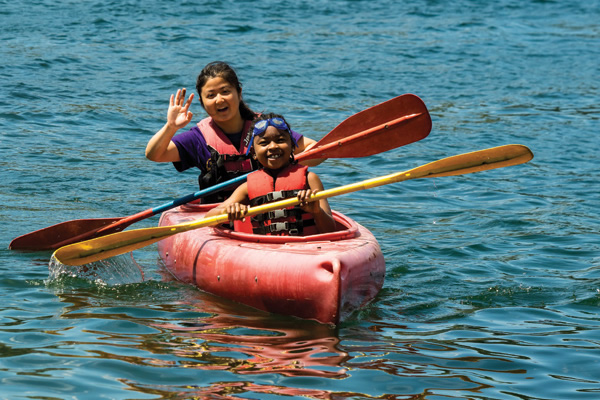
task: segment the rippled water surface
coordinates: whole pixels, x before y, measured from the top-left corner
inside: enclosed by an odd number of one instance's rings
[[[268,1],[16,1],[0,1],[0,218],[0,399],[153,399],[166,398],[263,399],[288,398],[331,399],[597,399],[600,395],[600,204],[598,188],[600,93],[600,1],[548,1]],[[208,295],[170,279],[159,263],[155,245],[83,270],[49,268],[50,254],[11,251],[6,248],[14,237],[64,220],[127,216],[195,191],[196,171],[179,174],[169,165],[151,163],[144,158],[145,143],[164,122],[169,95],[182,85],[192,91],[197,73],[206,63],[218,59],[234,64],[244,84],[244,97],[254,109],[282,112],[297,130],[318,140],[350,115],[404,93],[418,94],[428,106],[434,126],[428,138],[392,151],[362,159],[329,160],[314,169],[328,188],[407,169],[447,156],[512,143],[528,145],[536,157],[528,164],[470,175],[411,181],[331,199],[332,206],[370,229],[380,242],[387,264],[386,282],[376,301],[337,327],[264,313]],[[193,107],[195,121],[205,115],[197,103]],[[156,226],[157,216],[133,227]]]

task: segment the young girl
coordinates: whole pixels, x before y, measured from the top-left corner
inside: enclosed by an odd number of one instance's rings
[[[307,235],[335,231],[335,225],[328,202],[325,198],[318,201],[308,202],[310,195],[324,189],[322,183],[316,174],[308,171],[306,166],[298,165],[294,160],[294,150],[296,144],[289,126],[282,116],[274,114],[263,114],[255,120],[251,127],[252,136],[247,151],[253,148],[252,157],[261,165],[260,169],[250,174],[246,182],[240,185],[227,200],[207,213],[206,217],[227,213],[231,221],[245,218],[249,207],[295,196],[302,202],[298,207],[266,213],[251,217],[253,233],[272,235]]]
[[[191,122],[193,115],[189,110],[194,94],[190,94],[186,102],[186,88],[178,89],[175,96],[171,95],[166,124],[149,140],[146,149],[146,158],[156,162],[172,162],[179,173],[194,166],[200,169],[199,186],[203,189],[247,173],[258,168],[247,158],[246,145],[248,141],[245,134],[256,115],[243,101],[241,84],[233,68],[224,62],[211,62],[198,75],[196,87],[201,104],[208,116],[191,129],[176,136],[176,132]],[[316,142],[295,132],[291,132],[297,144],[296,153],[303,151]],[[220,193],[209,199],[203,199],[203,203],[221,201],[228,196]],[[305,165],[315,165],[323,160],[312,160]]]

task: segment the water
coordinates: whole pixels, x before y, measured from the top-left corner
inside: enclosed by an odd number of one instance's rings
[[[8,399],[147,399],[170,398],[259,399],[292,398],[331,399],[596,399],[600,394],[600,274],[598,174],[599,153],[600,2],[596,0],[550,1],[318,1],[102,2],[62,1],[0,1],[0,150],[1,154],[0,213],[0,397]],[[349,115],[404,93],[418,94],[432,114],[433,130],[427,139],[387,153],[358,160],[330,160],[315,169],[327,188],[399,171],[447,156],[510,143],[527,144],[536,156],[529,164],[464,176],[411,181],[331,199],[332,206],[369,228],[379,240],[388,265],[385,287],[373,303],[337,328],[259,312],[211,296],[167,278],[153,245],[89,270],[49,270],[50,254],[7,251],[13,237],[62,221],[81,218],[127,216],[195,191],[196,172],[177,174],[171,166],[151,163],[143,157],[146,141],[164,123],[169,95],[182,85],[192,90],[200,67],[216,59],[232,62],[244,83],[244,97],[254,109],[282,112],[297,130],[318,140]],[[134,227],[156,226],[155,218],[137,223]],[[192,107],[196,120],[204,114],[197,103]]]

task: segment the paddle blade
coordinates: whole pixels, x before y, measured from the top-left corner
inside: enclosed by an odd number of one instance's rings
[[[75,266],[81,265],[105,259],[136,250],[154,243],[169,235],[173,234],[172,227],[159,227],[157,228],[144,228],[120,232],[117,241],[114,240],[114,235],[108,235],[85,241],[64,246],[55,251],[52,257],[62,264],[66,265]],[[114,243],[118,244],[118,247],[113,248]],[[97,251],[93,250],[101,249]]]
[[[226,222],[228,218],[226,214],[216,216],[178,225],[137,229],[120,232],[64,246],[55,251],[52,257],[60,263],[65,265],[76,266],[98,261],[136,250],[145,247],[171,235],[202,227],[211,226]]]
[[[432,122],[426,106],[418,96],[411,94],[405,94],[379,104],[353,115],[345,120],[319,141],[315,147],[297,156],[297,160],[312,158],[351,158],[364,157],[376,154],[409,144],[427,137],[431,130]]]
[[[517,165],[528,162],[533,158],[533,154],[529,148],[523,145],[511,144],[462,154],[441,159],[410,170],[410,179],[463,175],[471,173],[500,168]]]
[[[9,249],[18,250],[52,250],[71,243],[89,238],[97,231],[122,219],[117,217],[115,218],[81,219],[68,221],[60,223],[22,235],[12,240],[9,245]],[[125,228],[125,225],[119,229],[108,233],[116,232]]]

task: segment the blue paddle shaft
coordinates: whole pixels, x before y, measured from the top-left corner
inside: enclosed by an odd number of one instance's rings
[[[152,209],[152,215],[155,215],[171,209],[183,204],[186,204],[192,201],[215,193],[230,186],[243,183],[246,179],[248,174],[246,174],[235,178],[215,185],[210,187],[182,197],[169,202],[159,206]]]

